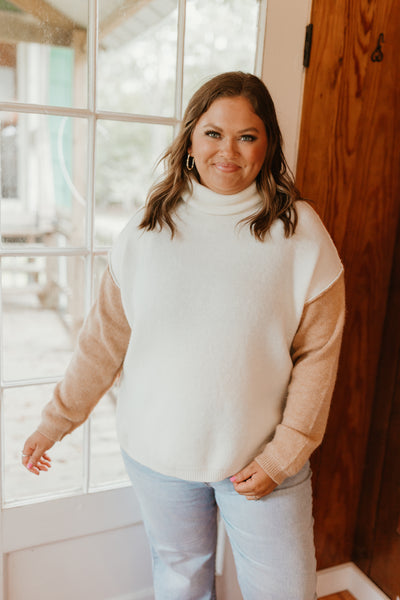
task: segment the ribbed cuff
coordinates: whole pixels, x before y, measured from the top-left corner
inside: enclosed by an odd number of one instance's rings
[[[46,406],[42,413],[42,420],[36,430],[52,441],[57,442],[62,440],[64,436],[74,429],[71,421],[61,416],[56,414],[52,411],[50,412],[49,406]]]
[[[264,449],[264,452],[257,456],[254,460],[257,462],[270,478],[278,484],[280,484],[286,479],[287,475],[282,469],[277,460],[273,457]]]

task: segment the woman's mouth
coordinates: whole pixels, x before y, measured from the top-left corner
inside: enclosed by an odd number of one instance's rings
[[[236,163],[224,162],[217,162],[219,163],[215,163],[215,167],[220,171],[226,173],[232,173],[240,169],[239,165],[235,164]]]

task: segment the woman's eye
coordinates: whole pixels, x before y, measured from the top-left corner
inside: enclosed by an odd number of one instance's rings
[[[242,141],[247,141],[251,142],[255,141],[256,138],[252,135],[248,134],[246,135],[242,135],[241,138]]]
[[[220,133],[212,130],[208,130],[210,131],[206,131],[206,135],[213,138],[216,138],[220,137]]]

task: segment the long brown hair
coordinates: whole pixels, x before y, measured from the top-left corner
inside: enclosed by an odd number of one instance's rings
[[[294,184],[293,177],[284,157],[282,147],[282,138],[272,99],[264,83],[256,76],[237,71],[217,75],[200,87],[190,100],[185,112],[179,133],[159,161],[165,161],[166,171],[162,178],[152,186],[148,194],[143,218],[139,228],[150,230],[167,225],[170,229],[173,238],[176,227],[172,216],[182,199],[182,194],[191,187],[190,176],[193,175],[200,181],[196,168],[189,172],[186,165],[188,150],[191,144],[192,133],[199,119],[210,107],[215,100],[220,98],[243,96],[250,102],[254,111],[264,123],[268,140],[266,156],[262,167],[256,178],[257,188],[263,202],[261,208],[256,212],[240,222],[248,224],[253,235],[262,242],[273,222],[278,218],[282,220],[286,237],[290,237],[295,231],[297,224],[297,213],[294,202],[301,198]]]

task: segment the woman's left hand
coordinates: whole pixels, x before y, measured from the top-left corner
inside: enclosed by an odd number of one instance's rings
[[[256,461],[252,461],[250,464],[230,478],[236,491],[240,494],[245,496],[249,500],[258,500],[264,496],[266,496],[276,488],[278,484],[270,478]]]

